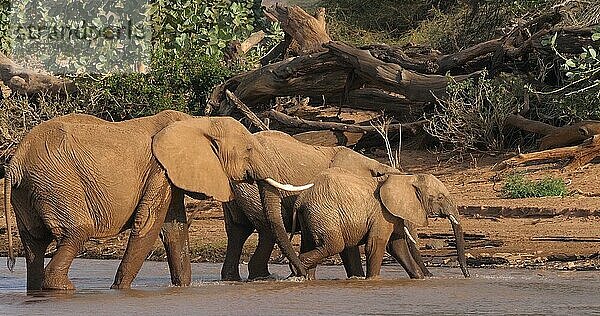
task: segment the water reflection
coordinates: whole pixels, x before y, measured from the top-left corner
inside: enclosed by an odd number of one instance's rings
[[[119,261],[75,260],[70,276],[78,290],[68,294],[38,293],[29,296],[25,295],[25,264],[20,257],[13,273],[0,269],[0,310],[5,314],[49,315],[54,314],[80,315],[91,312],[95,315],[124,313],[147,314],[247,314],[252,315],[343,314],[428,314],[576,314],[600,312],[600,272],[571,272],[501,269],[473,269],[471,279],[464,279],[459,269],[432,269],[436,277],[425,280],[410,280],[399,266],[383,266],[382,279],[378,281],[346,280],[343,267],[318,267],[318,277],[326,280],[306,282],[274,281],[246,282],[219,282],[220,264],[193,264],[193,286],[186,288],[171,287],[167,264],[160,262],[146,262],[131,290],[120,291],[108,289]],[[273,265],[271,271],[281,276],[287,275],[288,267]]]

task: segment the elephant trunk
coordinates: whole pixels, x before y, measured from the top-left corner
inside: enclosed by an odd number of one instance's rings
[[[276,241],[280,249],[290,262],[293,272],[297,276],[306,276],[307,272],[294,250],[290,240],[288,240],[282,215],[281,208],[281,198],[277,189],[271,185],[260,180],[258,183],[262,204],[265,211],[272,230],[274,232]]]
[[[6,223],[6,230],[8,246],[8,250],[7,267],[12,272],[15,264],[15,257],[13,245],[12,233],[12,229],[10,217],[11,198],[12,182],[11,173],[8,167],[5,173],[4,192],[4,211]]]
[[[470,273],[468,271],[466,258],[465,251],[465,246],[464,233],[461,224],[457,220],[455,216],[451,215],[449,217],[453,230],[455,236],[458,259],[459,264],[463,274],[466,277],[470,277]]]

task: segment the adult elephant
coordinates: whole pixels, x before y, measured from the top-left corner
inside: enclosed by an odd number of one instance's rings
[[[27,266],[27,290],[32,291],[43,289],[54,290],[70,290],[74,288],[68,277],[68,271],[72,261],[88,238],[113,236],[131,227],[131,233],[126,250],[115,277],[112,288],[129,288],[162,228],[173,284],[186,285],[190,283],[190,265],[183,195],[210,196],[221,201],[229,201],[233,196],[229,181],[256,181],[262,185],[271,175],[271,162],[262,147],[242,124],[231,118],[197,118],[175,111],[164,111],[156,115],[117,123],[108,122],[86,115],[74,114],[50,120],[35,127],[21,142],[7,167],[5,178],[5,206],[9,243],[9,269],[15,262],[10,229],[9,209],[12,201],[16,216],[17,224],[25,251]],[[44,270],[44,253],[51,240],[57,240],[57,250]],[[281,186],[271,178],[269,182]]]
[[[293,206],[299,192],[283,192],[279,194],[270,185],[259,185],[241,184],[233,184],[234,201],[226,203],[224,208],[226,229],[228,240],[225,260],[221,272],[221,279],[226,280],[240,280],[239,261],[244,243],[256,228],[258,235],[258,245],[248,264],[248,279],[269,277],[268,262],[276,242],[292,265],[296,275],[306,276],[307,272],[294,251],[286,233],[291,227]],[[345,147],[330,147],[314,146],[303,143],[284,133],[275,131],[262,131],[254,134],[257,141],[263,146],[266,155],[272,158],[270,167],[274,169],[281,182],[296,184],[308,183],[323,171],[331,167],[338,167],[351,171],[354,175],[374,177],[389,174],[402,174],[398,170],[369,158]],[[430,275],[420,259],[418,248],[413,245],[407,245],[405,236],[401,234],[392,234],[389,244],[411,278],[421,278],[425,275]],[[364,276],[357,247],[352,247],[345,250],[341,255],[348,276]]]

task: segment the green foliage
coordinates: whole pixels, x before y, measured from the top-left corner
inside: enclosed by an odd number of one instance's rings
[[[167,49],[179,50],[188,45],[204,47],[204,53],[208,55],[218,55],[228,42],[238,39],[244,39],[253,31],[258,20],[255,14],[259,7],[261,1],[253,0],[234,1],[230,0],[210,0],[206,1],[184,0],[159,0],[151,3],[148,12],[153,30],[153,41],[162,45]]]
[[[519,173],[516,173],[508,176],[502,189],[502,196],[506,198],[516,199],[517,198],[540,197],[553,196],[564,196],[568,194],[567,187],[564,180],[560,178],[547,177],[537,181],[526,179],[524,175]]]
[[[558,34],[555,34],[544,41],[544,44],[549,45],[553,48],[560,67],[559,78],[559,87],[552,90],[543,92],[537,91],[532,91],[545,100],[545,105],[539,108],[548,116],[562,118],[569,123],[570,120],[600,119],[600,27],[591,35],[592,41],[592,45],[581,48],[581,54],[567,55],[561,54],[556,46],[556,42]]]
[[[11,49],[12,40],[9,32],[10,20],[10,0],[0,0],[0,52],[7,54]]]
[[[516,93],[520,93],[516,87],[522,86],[522,82],[510,77],[501,77],[493,79],[486,78],[487,73],[483,73],[479,79],[469,79],[459,82],[451,81],[448,86],[446,96],[442,99],[438,99],[438,105],[435,109],[433,114],[425,118],[430,122],[424,128],[429,134],[435,137],[452,150],[461,151],[475,150],[492,151],[502,150],[505,145],[505,137],[502,131],[506,118],[517,110],[518,105]]]
[[[231,75],[231,70],[222,65],[219,59],[214,56],[207,56],[191,48],[180,51],[177,59],[174,52],[166,51],[157,52],[150,66],[150,71],[144,74],[140,73],[116,74],[94,77],[87,75],[75,78],[77,90],[68,96],[42,96],[31,98],[14,96],[0,100],[0,159],[17,144],[24,135],[34,126],[53,117],[75,112],[91,114],[112,121],[119,121],[154,114],[165,109],[173,109],[202,116],[207,97],[213,87]]]
[[[197,115],[202,115],[208,94],[212,91],[213,87],[231,75],[231,70],[222,65],[218,57],[206,55],[197,51],[202,49],[189,48],[181,50],[177,53],[166,50],[157,50],[150,65],[150,71],[145,74],[136,73],[126,74],[115,74],[102,77],[98,79],[76,80],[80,85],[80,92],[92,91],[98,94],[94,96],[90,95],[86,96],[104,111],[101,116],[115,121],[154,114],[165,109],[175,109]]]

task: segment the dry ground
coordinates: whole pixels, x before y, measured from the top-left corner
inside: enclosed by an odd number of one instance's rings
[[[469,261],[470,265],[537,267],[565,269],[600,269],[600,214],[600,197],[588,197],[577,193],[561,198],[505,199],[498,197],[502,182],[494,183],[511,171],[501,174],[491,171],[491,166],[509,156],[452,158],[426,151],[403,151],[401,157],[401,165],[405,171],[433,173],[439,177],[449,188],[461,209],[463,226],[467,235]],[[189,199],[187,203],[188,213],[193,220],[191,227],[191,247],[193,260],[219,262],[223,260],[226,241],[222,212],[218,203],[207,201],[197,201]],[[431,220],[430,226],[419,230],[421,246],[429,265],[455,265],[450,225],[446,219]],[[575,172],[562,172],[554,165],[546,165],[518,168],[532,178],[542,178],[548,176],[558,176],[568,181],[570,190],[588,193],[600,193],[600,165],[591,164]],[[128,236],[124,233],[118,237],[87,242],[83,257],[94,258],[120,258]],[[6,255],[5,221],[2,217],[0,225],[0,253]],[[242,260],[246,261],[256,243],[256,236],[252,236],[246,246]],[[164,259],[164,251],[158,241],[150,258],[156,260]],[[375,155],[384,158],[378,150]]]

